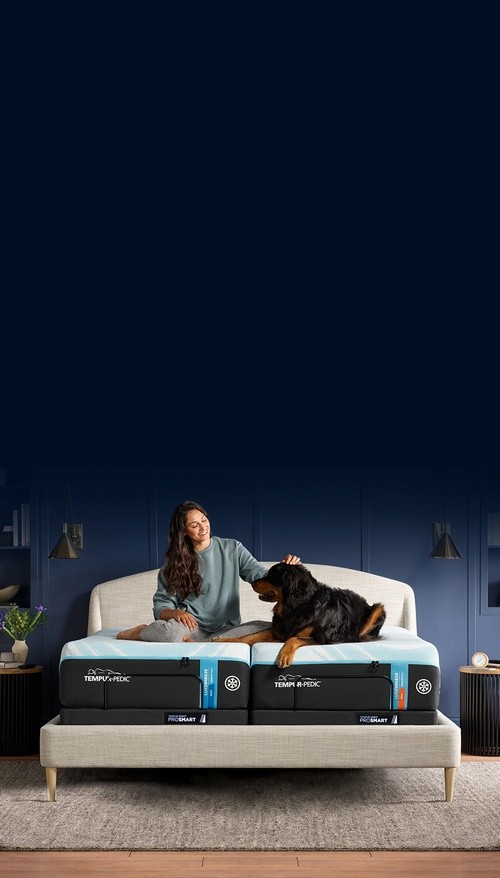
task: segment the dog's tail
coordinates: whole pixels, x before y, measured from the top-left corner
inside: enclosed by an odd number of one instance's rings
[[[374,603],[369,609],[369,614],[367,618],[364,622],[359,632],[359,637],[368,640],[374,639],[378,636],[386,618],[386,614],[383,604],[379,603]]]

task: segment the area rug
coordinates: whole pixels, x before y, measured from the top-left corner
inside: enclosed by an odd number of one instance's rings
[[[47,802],[44,770],[36,763],[0,762],[0,850],[194,850],[229,851],[310,850],[327,851],[350,850],[500,850],[500,763],[464,763],[458,768],[453,803],[444,802],[444,772],[440,769],[296,769],[292,770],[208,769],[179,770],[135,769],[58,769],[57,802]]]

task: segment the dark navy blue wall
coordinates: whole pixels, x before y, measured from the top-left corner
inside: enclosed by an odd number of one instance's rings
[[[469,662],[472,651],[481,648],[493,655],[498,638],[499,615],[482,616],[480,602],[482,528],[480,514],[479,476],[469,469],[354,467],[239,467],[92,468],[40,469],[33,472],[33,523],[31,606],[41,600],[49,609],[50,623],[30,638],[30,659],[44,665],[45,719],[58,712],[58,663],[61,647],[68,640],[85,636],[89,593],[98,582],[160,566],[167,543],[167,530],[172,509],[185,498],[195,499],[208,509],[214,534],[239,538],[258,559],[275,560],[289,551],[299,553],[304,563],[323,563],[365,570],[409,583],[415,589],[419,635],[438,645],[442,670],[441,710],[456,720],[459,715],[459,666]],[[71,490],[73,519],[84,525],[84,546],[79,560],[55,561],[47,558],[58,537],[66,514],[68,484]],[[441,519],[443,485],[453,537],[464,557],[460,561],[431,560],[432,526]]]

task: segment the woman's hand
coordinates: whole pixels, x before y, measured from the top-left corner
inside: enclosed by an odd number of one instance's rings
[[[294,565],[299,564],[301,560],[299,556],[294,555],[290,554],[286,554],[288,555],[283,559],[282,558],[282,563],[284,563]]]
[[[191,614],[184,610],[179,609],[174,611],[172,618],[176,621],[179,622],[192,631],[197,628],[197,623],[195,619]]]

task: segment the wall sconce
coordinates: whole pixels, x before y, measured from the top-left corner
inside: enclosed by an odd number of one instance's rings
[[[77,550],[83,546],[83,525],[74,523],[71,503],[70,490],[68,485],[67,490],[67,496],[66,521],[62,526],[63,531],[59,539],[48,557],[50,559],[76,559],[81,557]]]
[[[463,557],[453,541],[449,532],[449,524],[446,519],[446,515],[444,499],[444,490],[443,493],[443,518],[441,523],[434,523],[434,547],[429,556],[433,558],[454,559],[460,559]]]

